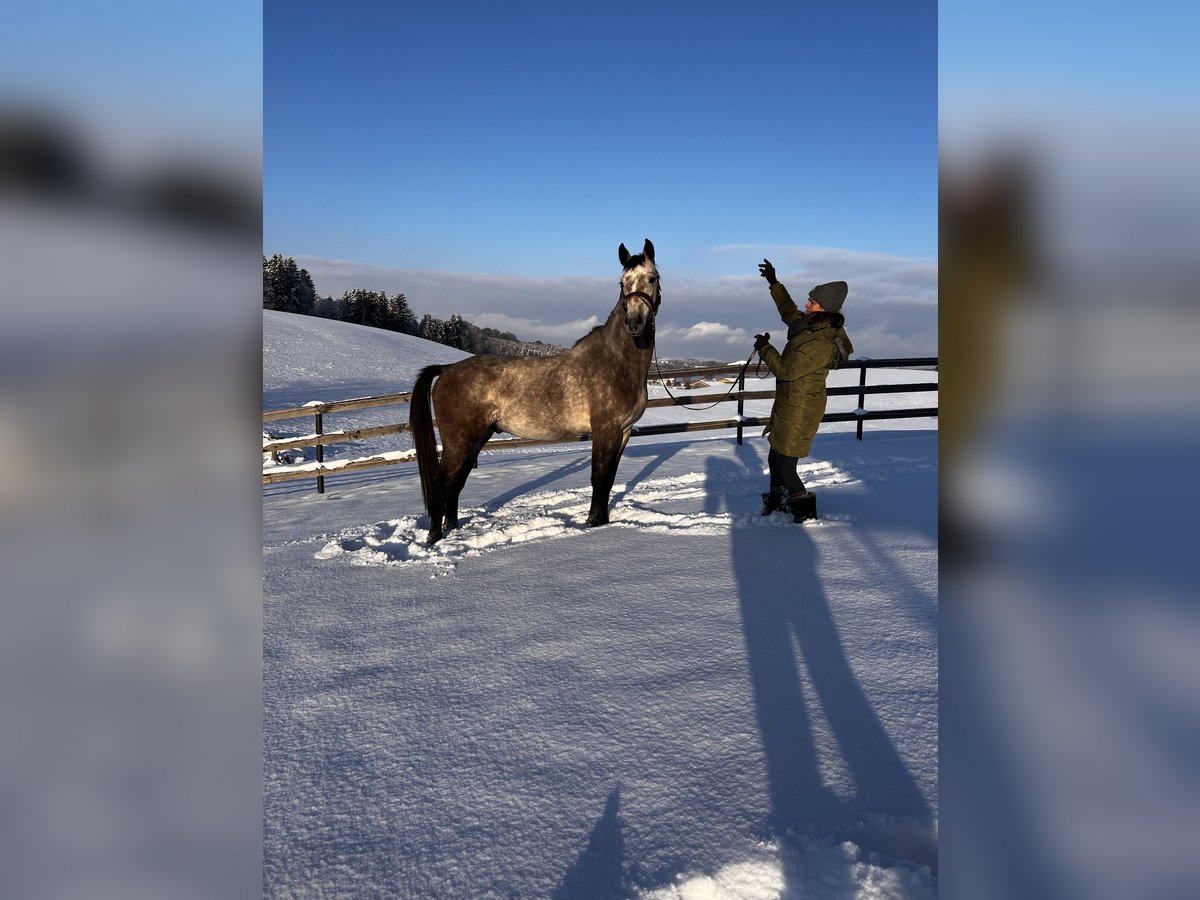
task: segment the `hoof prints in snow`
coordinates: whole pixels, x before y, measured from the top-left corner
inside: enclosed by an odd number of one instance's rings
[[[540,492],[520,496],[491,511],[483,506],[460,511],[460,525],[432,547],[425,543],[428,518],[411,516],[345,531],[335,536],[315,555],[317,559],[341,558],[357,565],[408,566],[425,564],[440,570],[453,570],[458,560],[519,544],[586,534],[592,488]],[[726,498],[737,497],[755,507],[762,485],[743,476],[721,480],[699,472],[681,476],[655,479],[614,487],[610,528],[628,528],[656,534],[721,535],[735,528],[798,528],[786,515],[760,516],[756,507],[753,511],[728,511]],[[851,483],[854,479],[827,463],[814,463],[800,469],[807,486],[817,487]],[[841,520],[836,516],[805,522],[802,527],[817,527]]]

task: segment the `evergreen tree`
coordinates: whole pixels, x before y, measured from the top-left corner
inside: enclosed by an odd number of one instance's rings
[[[280,256],[276,254],[269,261],[264,255],[263,260],[263,309],[282,311],[283,299],[278,296],[275,287],[275,281],[271,273],[282,261]]]
[[[387,317],[387,327],[391,330],[415,336],[418,332],[418,323],[414,314],[409,306],[404,293],[399,293],[386,300]]]
[[[297,312],[308,315],[313,315],[318,300],[314,283],[309,273],[303,268],[297,269],[295,262],[289,258],[292,269],[297,271]]]
[[[315,287],[308,271],[298,268],[293,258],[284,258],[279,254],[275,254],[269,259],[263,256],[263,306],[267,309],[303,314],[312,314],[317,301]]]
[[[420,323],[417,335],[423,339],[440,343],[445,343],[446,331],[446,323],[439,319],[429,314],[425,314]]]
[[[383,293],[361,290],[360,306],[361,318],[359,323],[365,326],[379,328],[385,324],[386,308],[386,299]]]
[[[340,302],[342,320],[370,327],[387,328],[387,305],[386,294],[357,288],[344,293]]]
[[[442,342],[450,346],[459,349],[466,349],[465,345],[466,333],[465,322],[459,314],[453,313],[446,324],[445,336]]]
[[[481,329],[477,326],[460,318],[458,329],[458,346],[462,349],[473,354],[482,354],[490,352],[489,342]]]
[[[288,288],[283,275],[284,259],[278,254],[274,254],[269,261],[264,255],[263,260],[263,308],[279,311],[288,311],[290,300]]]
[[[359,298],[361,292],[357,289],[345,291],[338,302],[339,314],[339,318],[344,321],[358,324],[362,315]]]

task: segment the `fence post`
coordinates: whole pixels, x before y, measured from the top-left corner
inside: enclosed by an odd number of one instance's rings
[[[315,415],[315,431],[319,438],[323,433],[323,420],[322,413],[318,412]],[[324,460],[324,444],[317,443],[316,452],[316,457],[319,465],[323,464]],[[324,494],[324,475],[317,475],[317,490],[319,494]]]
[[[856,424],[856,434],[857,440],[862,441],[863,437],[863,428],[864,418],[860,415]],[[866,384],[866,377],[867,369],[864,365],[860,370],[860,381],[859,386],[863,388]],[[865,393],[859,393],[858,398],[858,409],[865,411]]]
[[[737,385],[739,394],[737,409],[738,420],[737,433],[737,445],[741,446],[743,443],[743,427],[742,420],[744,408],[744,399],[741,395],[744,391],[744,383],[745,367],[740,371]]]

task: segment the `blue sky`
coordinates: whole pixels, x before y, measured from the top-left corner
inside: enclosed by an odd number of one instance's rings
[[[264,6],[264,253],[309,258],[319,291],[336,295],[355,284],[334,276],[334,259],[396,272],[390,291],[404,291],[419,312],[458,312],[475,321],[486,314],[554,325],[608,313],[618,242],[637,250],[646,236],[654,241],[668,301],[672,278],[691,285],[670,315],[677,331],[714,319],[724,291],[721,279],[757,279],[756,263],[768,254],[801,295],[816,281],[846,278],[854,299],[854,259],[891,260],[911,275],[915,264],[933,275],[902,298],[928,312],[936,303],[937,28],[935,3],[645,3],[622,9],[559,3],[272,3]],[[535,280],[546,290],[540,315],[433,288],[416,297],[405,284],[408,271]],[[606,286],[598,297],[552,309],[554,279],[597,278]],[[777,320],[768,298],[762,325],[724,319],[730,345]],[[833,255],[842,268],[821,268]]]
[[[238,0],[208,0],[202,3],[149,0],[108,0],[104,3],[82,3],[77,0],[44,0],[35,4],[7,4],[3,15],[7,40],[0,58],[0,103],[16,100],[80,118],[85,125],[98,118],[113,128],[133,128],[148,141],[166,143],[188,123],[190,135],[205,134],[209,144],[243,142],[245,151],[257,153],[261,108],[263,22],[258,6]]]

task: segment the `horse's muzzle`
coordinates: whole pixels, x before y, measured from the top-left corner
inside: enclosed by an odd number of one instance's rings
[[[642,292],[632,292],[625,295],[625,325],[632,336],[637,337],[641,335],[654,313],[653,301],[648,295]]]

